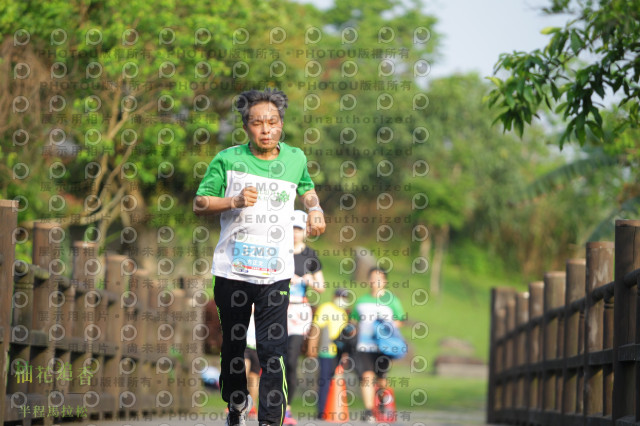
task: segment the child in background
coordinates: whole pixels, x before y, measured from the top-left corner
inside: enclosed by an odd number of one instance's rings
[[[334,299],[319,306],[314,315],[313,322],[314,326],[309,340],[309,356],[318,358],[319,367],[318,384],[318,400],[317,415],[319,419],[331,419],[330,415],[326,416],[325,409],[330,383],[343,352],[335,343],[348,324],[348,315],[344,308],[347,303],[347,290],[339,287],[334,294]]]
[[[283,425],[296,425],[297,421],[292,417],[290,402],[294,396],[297,385],[297,366],[303,343],[312,321],[312,310],[306,297],[307,289],[312,288],[319,292],[324,291],[324,279],[321,265],[316,252],[305,244],[304,240],[306,236],[307,222],[307,214],[297,209],[294,213],[293,225],[294,229],[294,246],[293,250],[295,267],[289,290],[288,323],[288,346],[286,366],[286,375],[288,390],[288,402]]]

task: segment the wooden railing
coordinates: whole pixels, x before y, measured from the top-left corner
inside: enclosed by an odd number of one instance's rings
[[[546,273],[543,281],[530,283],[528,292],[518,293],[512,288],[496,288],[492,290],[490,364],[487,421],[494,424],[549,425],[635,425],[640,424],[640,313],[638,309],[638,282],[640,278],[640,220],[617,220],[615,231],[615,243],[605,242],[587,243],[585,260],[567,260],[566,271]]]
[[[203,308],[193,298],[194,290],[205,287],[203,280],[194,285],[191,278],[190,292],[180,288],[161,288],[159,280],[138,268],[132,259],[118,254],[99,254],[96,243],[76,242],[72,245],[73,265],[65,265],[60,259],[62,238],[65,230],[52,223],[37,222],[32,230],[33,260],[29,263],[14,259],[17,234],[17,202],[0,199],[0,355],[0,369],[4,385],[0,386],[0,419],[11,422],[51,424],[58,421],[115,418],[143,418],[148,415],[192,411],[202,398],[198,372],[203,368],[202,343],[207,333],[202,324]]]

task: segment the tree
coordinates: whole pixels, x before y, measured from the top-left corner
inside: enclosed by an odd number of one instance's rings
[[[565,141],[576,140],[583,144],[589,139],[608,144],[615,144],[617,137],[629,128],[637,129],[640,118],[639,104],[640,100],[640,57],[638,53],[640,46],[640,0],[610,0],[592,1],[552,0],[549,8],[543,10],[550,14],[570,14],[576,16],[562,28],[546,28],[542,33],[552,35],[547,47],[529,53],[517,52],[502,55],[495,68],[497,73],[502,70],[508,73],[507,78],[489,77],[496,87],[488,96],[488,104],[500,107],[498,119],[507,131],[514,128],[522,135],[525,126],[546,106],[567,119],[566,128],[559,140],[561,148]],[[610,95],[616,100],[616,106],[611,113],[613,119],[608,123],[602,118],[603,100]]]
[[[139,247],[155,247],[156,233],[149,225],[172,225],[180,223],[178,212],[190,212],[190,195],[184,187],[195,187],[197,163],[210,161],[218,128],[218,115],[229,108],[224,103],[231,95],[231,90],[217,90],[217,97],[211,97],[211,86],[231,79],[231,68],[225,51],[231,48],[230,32],[246,23],[247,11],[228,2],[204,2],[191,0],[154,7],[154,2],[105,0],[96,2],[47,2],[3,3],[0,25],[3,77],[0,81],[0,130],[7,169],[0,178],[0,195],[11,198],[17,197],[32,204],[20,214],[21,225],[28,227],[31,219],[55,217],[62,226],[74,225],[92,228],[94,239],[104,246],[109,228],[114,224],[133,227]],[[138,252],[133,255],[153,271],[152,257]],[[19,180],[12,171],[21,170],[23,163],[31,169]],[[168,216],[162,202],[176,205]],[[202,108],[195,107],[199,95]],[[58,206],[52,211],[52,199]]]
[[[502,55],[496,66],[496,74],[506,70],[507,78],[489,77],[495,86],[486,98],[489,105],[499,108],[497,119],[506,130],[516,129],[522,137],[525,125],[532,124],[533,117],[550,108],[552,122],[556,118],[553,114],[562,115],[561,132],[558,142],[561,149],[566,141],[578,141],[582,146],[581,157],[569,164],[564,165],[537,180],[519,199],[531,198],[560,187],[571,187],[577,180],[592,181],[604,166],[619,176],[615,180],[622,183],[611,188],[615,192],[607,204],[606,219],[600,222],[590,234],[589,239],[600,238],[610,233],[612,220],[626,212],[636,213],[640,206],[640,188],[635,177],[640,157],[638,146],[639,123],[640,81],[640,0],[615,0],[589,1],[551,0],[550,7],[543,10],[549,14],[570,14],[576,16],[562,28],[546,28],[542,33],[552,35],[548,45],[531,53],[517,52]],[[615,102],[609,110],[603,103],[610,100]]]

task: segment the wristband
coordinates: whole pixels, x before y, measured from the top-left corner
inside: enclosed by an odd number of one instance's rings
[[[307,212],[318,211],[324,213],[323,209],[319,206],[315,206],[308,208]]]

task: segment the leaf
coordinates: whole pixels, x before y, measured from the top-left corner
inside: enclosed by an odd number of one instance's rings
[[[571,133],[572,126],[567,126],[566,130],[563,133],[560,138],[558,142],[558,144],[561,150],[562,150],[564,143],[569,137],[569,136]]]
[[[546,71],[546,68],[543,61],[540,57],[536,56],[531,57],[531,61],[535,64],[542,70]]]
[[[523,94],[526,101],[532,104],[534,103],[533,88],[532,90],[531,86],[526,86],[528,87],[525,87]]]
[[[560,28],[558,27],[546,27],[542,29],[540,33],[544,35],[548,35],[560,31]]]
[[[516,117],[514,120],[514,125],[520,138],[522,138],[524,129],[524,124],[521,118],[520,117]]]
[[[599,139],[603,139],[603,132],[600,126],[595,122],[591,120],[587,120],[586,123],[588,127],[595,136]]]
[[[593,106],[591,108],[591,112],[598,126],[602,127],[603,120],[597,107]]]
[[[602,77],[599,73],[596,77],[595,82],[592,82],[592,86],[593,88],[600,97],[604,99],[605,95],[605,93],[602,80]]]
[[[519,78],[517,84],[517,93],[521,95],[522,95],[524,90],[525,84],[525,79],[521,78]]]
[[[568,102],[563,102],[556,107],[555,111],[556,113],[560,113],[564,111],[566,108],[568,104]]]
[[[577,118],[575,128],[576,135],[580,143],[583,144],[585,140],[585,116],[584,114],[580,114]]]
[[[523,111],[523,113],[524,119],[527,124],[531,124],[532,118],[532,116],[531,109],[527,108],[526,107]]]
[[[515,101],[511,93],[510,92],[506,92],[505,94],[505,98],[506,102],[510,108],[514,108],[515,104]]]
[[[559,38],[558,39],[558,43],[557,50],[560,52],[564,50],[564,46],[567,40],[567,34],[565,33],[558,33],[561,34]]]
[[[492,91],[487,94],[488,95],[483,96],[482,101],[483,104],[488,104],[489,108],[494,104],[497,98],[497,96],[493,93],[493,89]]]
[[[490,76],[486,78],[496,85],[498,88],[502,88],[503,84],[503,81],[500,79],[496,77],[492,77]]]

